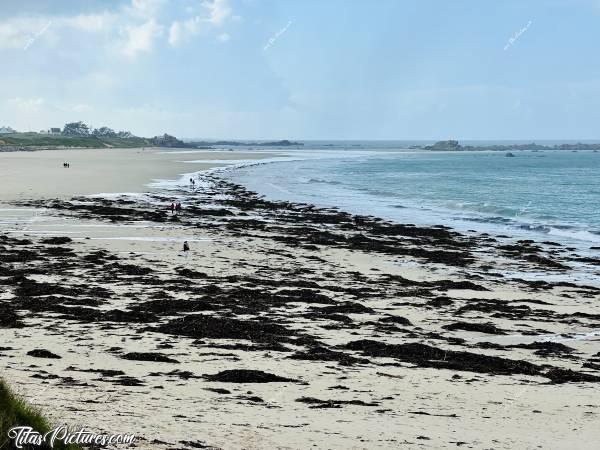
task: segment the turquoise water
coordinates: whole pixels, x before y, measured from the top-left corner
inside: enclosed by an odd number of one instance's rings
[[[242,168],[235,171],[234,178],[254,190],[271,198],[308,202],[320,205],[335,206],[357,213],[370,214],[402,222],[422,224],[444,224],[455,228],[547,239],[580,243],[583,248],[600,244],[600,152],[584,151],[530,151],[514,152],[515,158],[506,157],[504,152],[462,152],[442,153],[402,151],[389,144],[374,146],[363,144],[316,145],[304,150],[286,150],[292,159]]]

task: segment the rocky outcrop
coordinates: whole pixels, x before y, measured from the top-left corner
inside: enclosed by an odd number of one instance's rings
[[[187,147],[187,145],[182,141],[178,139],[174,136],[169,135],[165,133],[161,136],[156,136],[150,139],[150,144],[155,146],[162,147],[171,147],[178,148]]]

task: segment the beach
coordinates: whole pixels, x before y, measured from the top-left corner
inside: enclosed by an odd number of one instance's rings
[[[243,158],[250,159],[265,156],[252,153],[238,154],[227,151],[213,151],[186,153],[183,149],[174,156],[173,151],[165,148],[148,147],[125,149],[93,149],[49,150],[22,152],[0,152],[0,176],[2,180],[2,189],[0,193],[0,201],[30,198],[45,198],[104,193],[141,192],[147,190],[146,184],[155,179],[171,179],[181,174],[223,165],[219,163],[210,163],[209,160],[225,161]],[[63,166],[64,161],[70,163],[71,167],[67,170]],[[199,161],[192,166],[188,161]],[[200,163],[204,159],[208,160],[206,164]]]
[[[597,425],[600,403],[594,394],[600,381],[600,285],[559,281],[570,273],[576,257],[554,241],[544,243],[438,226],[411,225],[348,213],[338,209],[260,197],[215,169],[239,161],[273,157],[273,153],[242,151],[179,152],[151,148],[0,153],[0,175],[2,179],[0,223],[0,363],[3,379],[55,422],[111,433],[133,433],[140,437],[138,448],[221,448],[225,449],[304,448],[522,448],[593,449],[600,437]],[[173,202],[182,202],[183,212],[177,216],[166,208]],[[536,279],[506,274],[536,272]],[[188,255],[180,251],[185,240],[192,247]],[[186,182],[191,173],[197,185]]]

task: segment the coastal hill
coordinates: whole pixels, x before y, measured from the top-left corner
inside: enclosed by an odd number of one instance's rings
[[[432,151],[497,151],[530,150],[600,150],[600,143],[586,144],[582,143],[553,145],[540,145],[535,143],[525,144],[515,144],[480,146],[461,146],[457,140],[447,140],[443,141],[439,141],[432,145],[424,146],[412,146],[413,149],[422,149]]]
[[[268,147],[302,146],[302,143],[285,140],[266,142],[216,141],[186,142],[166,133],[162,135],[149,138],[135,136],[129,131],[117,131],[105,126],[94,129],[80,121],[65,124],[63,128],[52,128],[35,132],[18,132],[9,127],[0,127],[0,152],[5,151],[34,150],[68,148],[138,148],[151,146],[156,147],[181,148],[212,148],[212,146],[245,146]]]
[[[93,129],[81,121],[64,124],[63,128],[52,128],[38,132],[18,132],[9,127],[3,127],[0,136],[0,151],[34,150],[68,148],[136,148],[149,146],[168,147],[193,147],[172,136],[166,134],[149,138],[135,136],[129,131],[117,131],[105,126]]]
[[[4,134],[0,135],[0,151],[32,150],[58,148],[105,148],[116,147],[131,148],[148,146],[150,145],[146,139],[132,136],[127,138],[115,137],[85,136],[75,136],[56,134],[58,135],[31,133],[18,133]]]

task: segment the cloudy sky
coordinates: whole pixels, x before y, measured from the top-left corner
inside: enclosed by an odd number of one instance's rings
[[[104,125],[146,136],[167,132],[182,137],[261,139],[527,139],[600,138],[600,0],[122,0],[1,0],[0,5],[0,123],[23,131],[62,126],[67,121],[83,120],[97,127]]]

